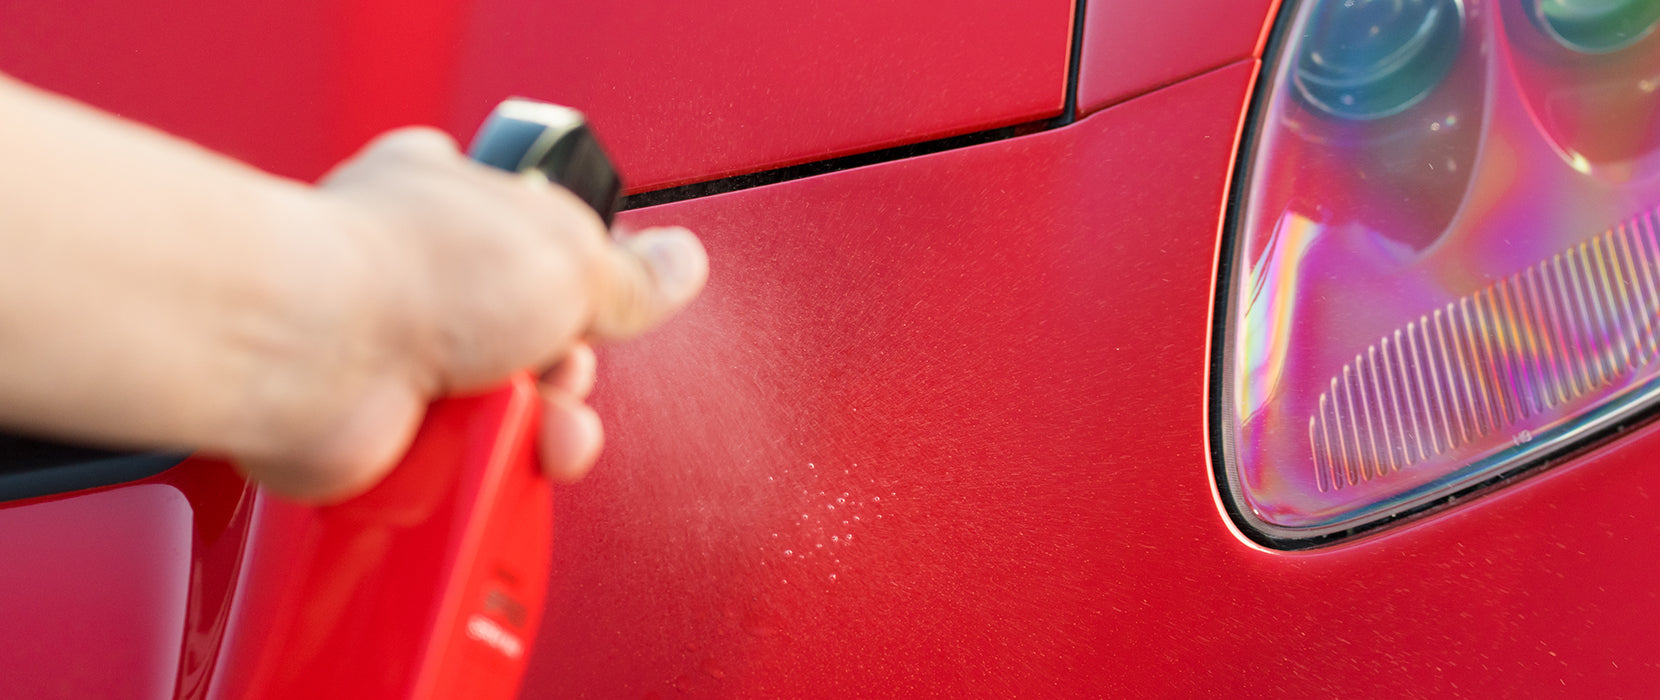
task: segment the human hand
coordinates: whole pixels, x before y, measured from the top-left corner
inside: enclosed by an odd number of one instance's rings
[[[557,481],[573,481],[584,475],[597,457],[603,441],[599,418],[584,402],[594,382],[595,356],[587,341],[621,340],[644,331],[692,301],[704,283],[708,266],[700,243],[685,229],[652,229],[614,243],[593,211],[569,193],[538,178],[510,175],[467,161],[447,136],[429,129],[405,129],[385,135],[328,175],[319,186],[332,226],[356,242],[353,266],[364,278],[348,285],[358,306],[327,311],[300,324],[345,338],[290,358],[283,395],[267,405],[274,412],[264,445],[235,454],[243,469],[277,493],[309,501],[335,501],[366,489],[386,474],[407,447],[429,402],[444,395],[484,389],[527,367],[540,372],[543,406],[539,450],[545,473]]]

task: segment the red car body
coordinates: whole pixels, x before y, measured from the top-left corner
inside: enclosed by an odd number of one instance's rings
[[[622,226],[681,223],[701,233],[713,259],[710,287],[688,313],[643,339],[605,349],[595,400],[611,437],[603,463],[583,484],[554,491],[555,528],[543,623],[522,682],[523,697],[989,697],[1642,694],[1660,683],[1658,568],[1647,557],[1660,539],[1659,434],[1647,424],[1544,472],[1409,523],[1309,552],[1267,551],[1236,531],[1217,497],[1207,420],[1218,249],[1241,135],[1277,1],[884,4],[439,2],[417,7],[375,0],[215,6],[102,1],[0,7],[0,70],[298,178],[313,179],[375,132],[406,123],[437,123],[464,139],[497,99],[517,93],[584,109],[635,193],[670,193],[621,215]],[[0,505],[0,694],[22,697],[228,697],[305,682],[247,659],[303,659],[343,639],[303,632],[355,614],[352,600],[282,608],[262,578],[294,564],[273,534],[297,521],[222,466],[193,460],[150,479]],[[790,168],[830,160],[823,175]]]

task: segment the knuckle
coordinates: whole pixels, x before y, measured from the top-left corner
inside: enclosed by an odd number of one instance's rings
[[[424,126],[413,126],[391,130],[376,138],[370,147],[371,151],[397,160],[418,161],[453,158],[458,152],[457,143],[450,135],[436,128]]]

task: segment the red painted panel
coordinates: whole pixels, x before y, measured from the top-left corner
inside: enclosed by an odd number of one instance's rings
[[[715,266],[709,291],[686,315],[647,339],[607,350],[597,399],[608,422],[608,458],[587,482],[556,494],[561,519],[546,623],[525,686],[525,697],[718,697],[1349,696],[1466,692],[1521,695],[1552,686],[1582,695],[1641,694],[1660,680],[1650,642],[1660,611],[1652,544],[1660,535],[1660,473],[1650,468],[1660,437],[1652,428],[1611,450],[1390,533],[1310,555],[1263,552],[1231,533],[1213,495],[1204,424],[1208,324],[1220,206],[1252,63],[1240,63],[1115,107],[1058,131],[632,213],[633,223],[684,221],[705,234]]]
[[[138,483],[68,496],[9,503],[0,508],[0,591],[6,606],[5,622],[0,627],[0,696],[24,698],[145,698],[200,697],[225,630],[230,591],[236,579],[247,528],[244,482],[227,469],[188,464]]]
[[[153,698],[171,695],[183,635],[190,560],[190,508],[181,492],[163,485],[145,486],[0,511],[0,586],[9,602],[4,646],[0,648],[0,687],[15,697],[74,697]]]
[[[1660,612],[1652,544],[1660,535],[1657,429],[1636,430],[1612,448],[1421,523],[1328,551],[1290,556],[1254,550],[1229,533],[1213,499],[1202,420],[1215,228],[1249,65],[1234,65],[1044,134],[634,213],[631,222],[688,222],[707,234],[716,267],[710,292],[687,316],[644,341],[608,350],[598,396],[612,436],[608,461],[586,484],[563,490],[548,622],[524,689],[527,696],[753,696],[1218,694],[1341,695],[1456,693],[1522,694],[1557,686],[1579,695],[1640,695],[1660,681],[1651,643]],[[200,139],[291,174],[313,175],[381,121],[444,112],[443,77],[424,87],[382,54],[446,37],[443,12],[424,13],[388,35],[366,37],[384,3],[343,21],[316,2],[265,8],[14,3],[0,8],[0,68]],[[235,480],[194,493],[171,476],[148,484],[0,509],[0,563],[0,585],[13,605],[0,671],[8,690],[64,682],[71,696],[119,696],[112,673],[141,691],[166,687],[165,668],[195,688],[224,631],[225,591],[240,555]],[[960,113],[972,84],[860,85],[884,74],[954,78],[987,68],[930,65],[924,57],[974,53],[916,26],[890,31],[882,55],[919,30],[926,50],[886,63],[858,54],[794,67],[746,60],[857,37],[726,34],[745,40],[709,47],[670,8],[652,33],[592,24],[590,48],[625,33],[639,43],[593,59],[651,79],[608,84],[593,71],[582,78],[636,161],[676,163],[685,172],[855,124],[900,123],[914,137],[921,116]],[[1220,62],[1207,41],[1164,56],[1208,55],[1190,70],[1088,60],[1090,108]],[[535,9],[508,32],[481,10],[464,31],[469,41],[521,40],[553,13]],[[499,49],[504,81],[542,70],[529,40]],[[455,97],[452,127],[468,131],[501,90]],[[840,100],[815,103],[803,96],[822,74]],[[810,16],[765,8],[749,12],[758,25]],[[834,28],[858,24],[821,7],[814,19]],[[1128,66],[1118,89],[1092,66]],[[466,46],[468,76],[490,67]],[[377,59],[335,66],[332,51]],[[732,116],[739,103],[781,110]],[[183,655],[157,641],[185,634]],[[1215,39],[1236,56],[1244,38]],[[709,22],[738,21],[717,8]]]
[[[1025,5],[979,0],[967,3],[869,3],[854,7],[769,3],[533,2],[514,0],[413,4],[375,0],[212,5],[165,0],[157,3],[43,1],[0,5],[0,70],[200,142],[286,175],[311,180],[379,130],[414,123],[437,123],[465,141],[495,102],[514,93],[544,98],[586,109],[636,191],[1052,117],[1062,106],[1072,8],[1066,0]]]
[[[342,131],[342,102],[352,97],[344,91],[348,78],[343,61],[344,14],[334,2],[315,0],[275,3],[206,3],[176,0],[136,3],[123,0],[44,0],[0,4],[0,71],[183,136],[289,176],[312,179],[362,141]],[[112,186],[119,186],[120,174],[113,174]]]
[[[1131,561],[1169,534],[1209,536],[1212,548],[1236,547],[1210,503],[1202,431],[1204,346],[1217,211],[1251,66],[1240,65],[1042,134],[632,213],[634,222],[681,221],[706,235],[713,265],[710,288],[685,317],[647,339],[607,350],[597,399],[608,422],[608,457],[588,482],[557,494],[561,520],[546,627],[524,687],[552,696],[630,697],[675,690],[736,697],[1091,695],[1137,669],[1107,661],[1139,652],[1115,630],[1139,623],[1126,607],[1143,574]]]
[[[763,169],[1045,118],[1058,114],[1063,103],[1072,10],[1067,0],[1019,3],[984,0],[891,3],[753,2],[668,3],[640,1],[542,3],[525,0],[478,0],[472,4],[462,46],[454,111],[445,123],[458,132],[470,132],[500,98],[516,93],[585,109],[634,191]]]
[[[1164,0],[1160,2],[1124,2],[1095,0],[1086,5],[1078,91],[1078,113],[1087,114],[1158,87],[1244,58],[1260,57],[1265,36],[1280,0]]]

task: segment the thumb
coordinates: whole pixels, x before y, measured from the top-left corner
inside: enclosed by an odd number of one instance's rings
[[[594,315],[589,328],[589,336],[599,340],[619,340],[637,335],[656,325],[691,302],[702,289],[709,273],[707,256],[697,237],[683,227],[647,229],[607,248],[606,260],[601,270],[593,305]]]

